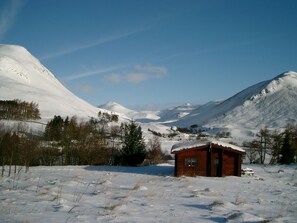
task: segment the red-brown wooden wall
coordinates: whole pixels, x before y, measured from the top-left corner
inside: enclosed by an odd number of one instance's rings
[[[181,175],[188,176],[241,176],[241,153],[234,152],[229,150],[227,150],[220,148],[215,148],[203,147],[205,148],[198,147],[200,148],[187,149],[179,151],[175,153],[175,176],[183,176]],[[195,158],[199,161],[197,167],[185,167],[185,158]],[[216,167],[216,158],[218,159]]]

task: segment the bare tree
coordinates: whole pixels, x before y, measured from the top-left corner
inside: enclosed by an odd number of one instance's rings
[[[154,136],[151,140],[150,138],[147,146],[148,148],[147,154],[147,158],[150,164],[158,164],[164,162],[165,158],[166,155],[163,152],[161,148],[161,144],[159,138],[156,136]]]
[[[271,142],[270,133],[266,126],[265,128],[261,129],[260,128],[259,134],[258,132],[256,136],[260,139],[257,140],[258,144],[258,146],[257,150],[259,155],[261,165],[262,164],[264,164],[266,157],[266,156],[271,148]]]
[[[30,167],[36,159],[36,156],[39,143],[37,140],[32,137],[30,137],[24,136],[20,138],[20,144],[21,150],[20,148],[21,158],[21,162],[26,168],[26,172],[28,172]]]
[[[257,141],[255,140],[251,142],[245,142],[243,143],[243,147],[247,148],[246,149],[246,155],[249,160],[250,164],[255,163],[257,162],[258,146],[259,146]]]
[[[3,124],[1,124],[0,127],[0,160],[2,168],[1,171],[1,175],[3,178],[5,169],[6,156],[6,152],[7,148],[6,141],[7,136],[8,136],[6,132]]]
[[[279,130],[274,130],[271,134],[271,157],[270,164],[275,164],[280,162],[280,157],[281,149],[283,141],[283,137],[284,133],[282,132],[277,131]]]

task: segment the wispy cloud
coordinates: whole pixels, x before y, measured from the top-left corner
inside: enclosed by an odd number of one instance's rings
[[[131,73],[125,76],[124,77],[123,81],[125,81],[129,83],[133,83],[136,84],[147,80],[152,77],[148,74],[142,73]]]
[[[103,38],[98,39],[88,43],[85,43],[68,48],[63,49],[57,52],[52,53],[41,57],[41,60],[47,60],[69,54],[73,53],[90,48],[94,47],[110,42],[124,38],[147,30],[151,28],[147,27],[144,27],[144,28],[137,29],[132,31],[128,31],[123,33],[115,34],[114,35]]]
[[[68,81],[75,80],[85,78],[87,77],[96,75],[101,74],[108,72],[112,72],[118,70],[118,69],[122,69],[127,67],[127,65],[118,65],[118,66],[103,68],[102,68],[91,70],[84,72],[68,76],[62,79],[66,80],[64,81]]]
[[[11,0],[7,6],[3,7],[1,11],[0,12],[0,40],[3,39],[3,38],[7,32],[13,25],[21,8],[23,5],[23,1],[19,0]]]
[[[122,78],[121,75],[117,74],[108,74],[110,75],[106,75],[103,77],[103,81],[105,82],[112,83],[118,83],[122,82]]]
[[[165,67],[159,66],[150,66],[139,65],[135,66],[135,68],[136,71],[145,72],[151,74],[152,74],[162,77],[167,74],[167,69]]]
[[[79,84],[74,87],[80,92],[83,93],[94,93],[98,91],[98,89],[90,85],[86,84]]]
[[[134,67],[132,71],[124,73],[125,74],[118,74],[114,73],[110,74],[104,76],[103,79],[104,82],[113,83],[128,83],[137,84],[145,81],[151,79],[158,79],[162,78],[167,75],[167,69],[164,67],[152,66],[148,66],[138,65]]]

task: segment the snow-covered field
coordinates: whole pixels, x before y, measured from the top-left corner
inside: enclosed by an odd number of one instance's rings
[[[254,169],[255,176],[214,178],[200,177],[193,178],[187,177],[176,178],[172,176],[175,167],[168,165],[150,166],[134,168],[128,167],[112,167],[102,166],[98,167],[86,166],[42,167],[32,167],[27,174],[22,170],[16,176],[0,178],[0,222],[296,222],[297,216],[297,165],[283,166],[269,166],[243,165]]]

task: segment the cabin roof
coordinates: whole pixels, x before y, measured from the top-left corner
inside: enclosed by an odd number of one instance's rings
[[[205,146],[215,147],[217,148],[228,149],[238,153],[245,153],[245,150],[240,147],[227,143],[221,141],[215,140],[198,140],[200,141],[195,141],[180,143],[176,144],[172,146],[171,153],[177,153],[184,150],[196,149],[205,148]]]

